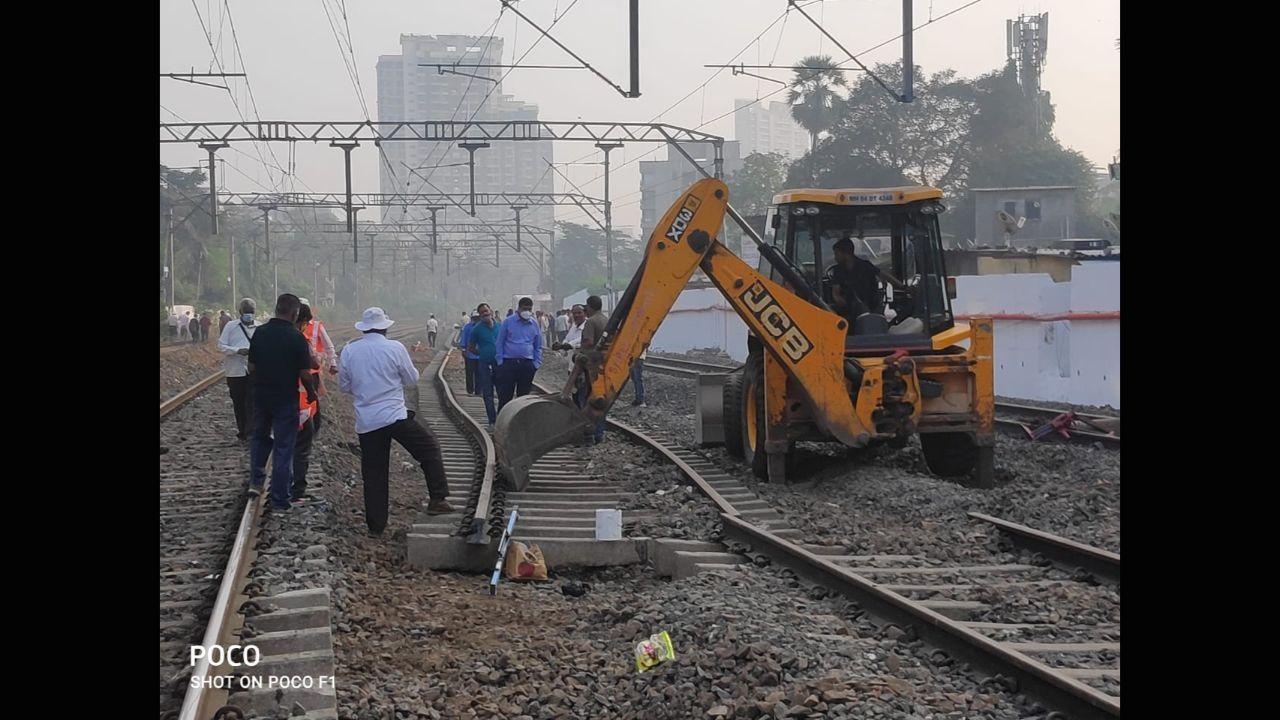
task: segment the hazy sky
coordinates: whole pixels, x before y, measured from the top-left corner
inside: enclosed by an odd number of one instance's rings
[[[498,0],[225,0],[160,0],[160,71],[164,72],[209,71],[213,52],[196,15],[201,14],[226,72],[239,71],[228,8],[260,117],[266,120],[362,120],[365,115],[343,60],[326,7],[344,41],[348,25],[369,116],[376,120],[376,56],[399,53],[400,34],[480,34],[491,28],[502,6]],[[702,65],[729,62],[746,46],[736,63],[785,65],[818,51],[843,60],[844,54],[795,11],[755,40],[787,7],[785,0],[641,0],[641,98],[628,100],[585,70],[515,70],[503,82],[503,92],[539,106],[542,120],[649,121],[659,115],[662,121],[691,128],[733,109],[734,98],[755,98],[782,86],[723,71],[680,105],[669,107],[718,71]],[[1120,20],[1117,0],[1065,0],[1038,2],[983,0],[915,32],[915,62],[930,73],[949,67],[970,78],[1002,66],[1005,60],[1005,20],[1023,14],[1049,12],[1049,48],[1042,83],[1057,107],[1056,137],[1102,166],[1119,150]],[[544,27],[571,6],[552,34],[620,85],[628,85],[626,0],[524,0],[516,7]],[[804,8],[848,48],[857,54],[902,32],[900,0],[828,0]],[[227,91],[160,80],[161,121],[178,121],[164,107],[189,121],[231,121],[240,119]],[[635,158],[660,146],[634,143],[612,154],[611,188],[618,227],[639,224],[639,173]],[[295,190],[343,191],[342,152],[324,145],[297,145]],[[235,168],[227,173],[226,187],[238,191],[269,190],[273,184],[250,143],[234,145],[246,153],[219,152]],[[538,38],[538,32],[507,11],[493,32],[505,39],[505,62],[512,62]],[[353,183],[357,192],[378,192],[378,156],[368,144],[353,153]],[[915,25],[965,5],[969,0],[914,0]],[[176,166],[193,165],[205,155],[195,147],[161,145],[160,161]],[[572,64],[572,60],[545,38],[524,60],[524,64]],[[564,169],[588,194],[603,195],[598,166],[577,166]],[[555,161],[599,160],[599,153],[588,143],[557,143]],[[899,59],[902,45],[898,40],[859,58],[868,65]],[[701,129],[733,139],[732,114]],[[241,79],[228,80],[246,117],[253,118]],[[289,163],[286,143],[274,147],[281,164]],[[785,79],[789,73],[765,70],[760,73]],[[577,211],[565,211],[560,218],[572,220]],[[645,159],[662,159],[662,148]],[[557,179],[557,192],[568,187]]]

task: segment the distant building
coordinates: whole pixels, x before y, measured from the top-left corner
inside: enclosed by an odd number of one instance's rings
[[[807,153],[810,147],[809,133],[792,118],[790,105],[783,102],[758,103],[749,99],[736,99],[735,104],[735,137],[740,144],[742,157],[755,153],[778,153],[791,160],[799,159]]]
[[[666,160],[640,161],[642,218],[641,225],[646,235],[651,232],[676,197],[703,176],[677,152],[668,148]],[[680,143],[686,152],[711,172],[714,160],[714,148],[710,142]],[[727,178],[743,166],[738,141],[725,141],[723,152],[723,173]]]
[[[538,107],[533,104],[521,102],[500,91],[501,68],[485,67],[458,69],[489,81],[441,71],[423,64],[493,65],[503,63],[503,42],[502,38],[458,35],[400,35],[402,54],[378,57],[378,121],[466,121],[475,113],[475,121],[516,120],[538,120]],[[380,164],[380,185],[382,193],[425,192],[467,193],[469,189],[468,154],[455,143],[397,141],[380,146],[386,161]],[[553,193],[552,179],[543,160],[553,161],[553,143],[549,141],[491,142],[491,148],[476,150],[476,192],[516,191]],[[501,259],[502,283],[534,288],[538,282],[536,253],[532,266],[512,249],[503,248]],[[381,208],[383,222],[429,220],[429,211],[419,208]],[[551,230],[554,219],[553,208],[544,206],[521,211],[524,224]],[[514,212],[506,207],[477,207],[477,218],[493,222],[514,218]],[[438,215],[442,223],[476,222],[463,209],[450,206]]]
[[[1001,247],[1005,246],[1005,228],[996,215],[1002,210],[1015,219],[1025,218],[1023,225],[1012,234],[1012,245],[1016,247],[1045,247],[1055,240],[1071,238],[1076,218],[1076,186],[1034,186],[1001,188],[973,188],[975,215],[975,241],[978,246]]]

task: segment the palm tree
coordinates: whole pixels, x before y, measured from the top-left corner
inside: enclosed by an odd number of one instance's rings
[[[787,96],[793,119],[808,131],[811,137],[810,165],[812,177],[816,183],[816,167],[814,155],[819,134],[835,126],[839,116],[838,108],[841,97],[834,88],[848,86],[841,70],[832,61],[832,57],[824,56],[806,56],[799,64],[805,68],[815,68],[795,71]]]

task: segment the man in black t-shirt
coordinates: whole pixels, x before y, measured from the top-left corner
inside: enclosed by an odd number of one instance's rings
[[[851,238],[842,238],[833,245],[833,254],[836,261],[827,274],[832,287],[834,309],[850,321],[850,329],[857,316],[866,313],[884,314],[884,304],[879,292],[878,280],[882,279],[899,289],[905,287],[897,279],[879,269],[872,263],[856,256]]]
[[[274,456],[269,497],[271,508],[276,511],[287,511],[290,507],[293,455],[297,435],[299,414],[299,381],[306,390],[308,402],[315,401],[315,387],[310,370],[319,367],[304,337],[295,326],[301,305],[298,296],[286,293],[278,297],[274,318],[256,329],[250,343],[248,358],[253,384],[253,418],[252,425],[250,494],[260,494],[266,477],[265,468],[268,455]]]

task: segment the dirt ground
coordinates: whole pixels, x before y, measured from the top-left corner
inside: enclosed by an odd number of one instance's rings
[[[160,402],[170,398],[221,368],[222,356],[216,347],[216,339],[211,338],[207,343],[191,344],[175,348],[164,348],[160,356]]]

